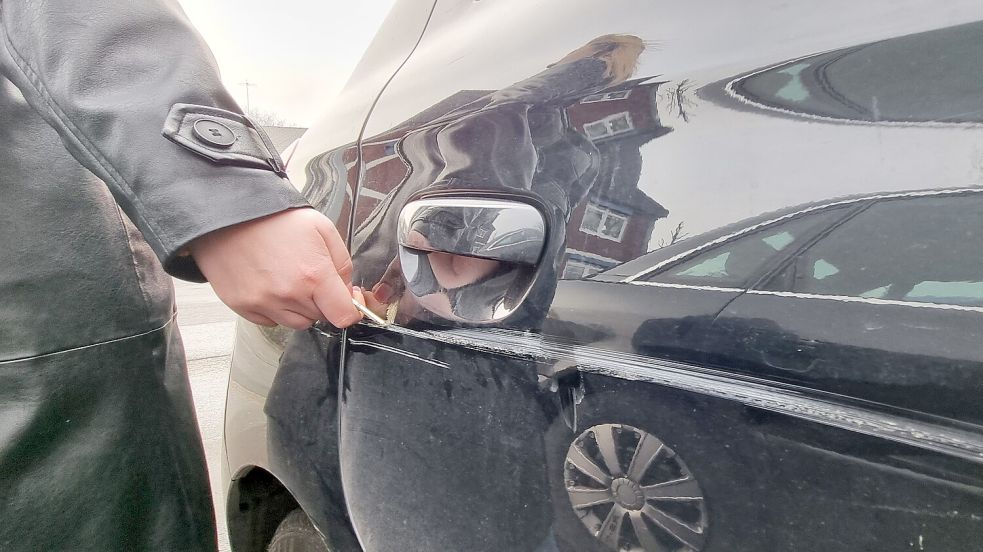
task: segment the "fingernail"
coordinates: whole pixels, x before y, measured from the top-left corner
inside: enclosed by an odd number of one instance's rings
[[[352,293],[355,294],[359,293],[361,292],[361,288],[358,286],[352,286]]]

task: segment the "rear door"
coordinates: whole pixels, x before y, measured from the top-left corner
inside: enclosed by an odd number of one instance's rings
[[[930,2],[915,2],[901,15],[890,2],[789,4],[777,1],[690,3],[486,0],[439,1],[422,40],[372,110],[360,148],[360,178],[350,236],[358,284],[369,292],[369,303],[390,326],[364,324],[347,332],[340,411],[341,470],[349,514],[365,550],[855,550],[899,550],[930,537],[949,550],[969,550],[979,537],[977,482],[952,474],[968,491],[947,498],[947,455],[927,457],[937,477],[897,491],[911,482],[870,452],[887,441],[906,453],[925,449],[836,422],[843,413],[863,417],[825,393],[710,361],[714,320],[787,253],[782,246],[798,235],[762,235],[753,262],[740,266],[743,257],[679,269],[671,280],[648,279],[653,268],[679,259],[652,251],[687,251],[729,240],[726,228],[744,219],[767,220],[770,212],[850,195],[965,186],[967,160],[979,155],[971,106],[982,83],[961,81],[973,56],[945,56],[953,44],[970,45],[983,11],[975,2],[956,3],[943,13]],[[841,510],[818,510],[790,473],[812,477],[814,496],[835,497],[863,482],[868,493]],[[818,448],[819,454],[777,471],[787,440]],[[772,415],[791,432],[777,440],[759,422]],[[717,270],[728,278],[716,284],[685,281]],[[910,97],[895,93],[902,78],[918,83]],[[906,500],[927,505],[916,514],[895,507]],[[855,452],[847,471],[837,442]],[[916,103],[930,91],[938,91],[939,104]],[[929,531],[939,512],[956,512]],[[802,239],[817,237],[809,225]]]
[[[958,193],[920,193],[875,201],[862,209],[786,261],[767,281],[730,304],[714,323],[711,362],[797,384],[955,420],[983,424],[983,414],[979,407],[979,392],[983,387],[983,356],[978,345],[983,337],[983,266],[976,252],[983,248],[983,196],[973,189]]]

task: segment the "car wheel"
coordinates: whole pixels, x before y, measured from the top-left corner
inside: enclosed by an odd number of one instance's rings
[[[554,518],[554,533],[561,552],[704,552],[727,549],[736,542],[758,543],[759,535],[755,524],[761,522],[760,504],[766,502],[759,479],[759,464],[731,444],[756,442],[742,428],[741,409],[653,387],[640,388],[629,382],[609,385],[604,392],[588,394],[577,407],[576,431],[561,423],[552,424],[546,436]],[[751,447],[760,458],[760,448]]]
[[[641,552],[682,551],[698,551],[703,549],[708,522],[703,492],[696,478],[676,452],[651,433],[630,425],[605,423],[592,426],[584,431],[569,445],[564,464],[565,487],[570,503],[583,525],[610,550]]]
[[[290,512],[279,524],[272,538],[267,552],[332,552],[332,548],[327,544],[304,511],[299,508]]]

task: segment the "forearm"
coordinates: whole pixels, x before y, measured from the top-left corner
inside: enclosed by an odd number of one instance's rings
[[[270,168],[217,163],[161,136],[171,106],[180,103],[213,107],[237,113],[239,109],[221,84],[213,57],[175,0],[0,0],[0,70],[18,86],[32,106],[58,131],[71,154],[108,184],[112,193],[171,272],[186,277],[198,276],[191,259],[177,255],[189,242],[213,230],[306,204],[300,194]]]

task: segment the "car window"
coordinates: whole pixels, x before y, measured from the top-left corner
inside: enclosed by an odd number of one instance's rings
[[[803,253],[765,287],[771,289],[804,293],[976,306],[983,306],[983,204],[983,193],[938,197],[897,199],[879,202],[841,225]]]
[[[724,243],[674,265],[647,278],[648,281],[697,285],[724,286],[745,286],[751,277],[758,275],[773,261],[777,261],[780,255],[788,252],[793,244],[814,233],[817,227],[826,227],[843,214],[843,208],[836,208],[789,219]]]

